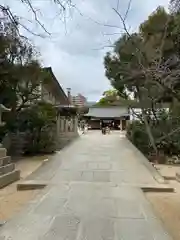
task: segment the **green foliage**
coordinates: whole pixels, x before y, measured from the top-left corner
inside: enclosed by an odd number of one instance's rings
[[[170,9],[171,11],[176,13],[180,11],[180,0],[170,0]]]
[[[117,90],[113,89],[112,89],[105,91],[103,94],[103,96],[96,105],[102,106],[106,106],[115,104],[117,101],[118,99],[119,101],[119,96]]]
[[[173,105],[175,101],[180,101],[180,86],[179,82],[180,52],[180,15],[178,12],[171,14],[167,13],[164,8],[160,7],[151,14],[146,21],[141,24],[138,32],[133,34],[127,33],[120,37],[116,43],[113,52],[108,52],[105,57],[104,62],[107,77],[114,88],[118,91],[119,95],[123,97],[128,92],[133,99],[137,102],[142,114],[139,114],[139,122],[132,123],[128,131],[128,136],[132,141],[143,153],[148,154],[151,152],[158,154],[160,150],[167,154],[176,154],[180,151],[179,132],[175,130],[179,128],[180,124],[177,116],[172,115],[172,108],[166,120],[162,120],[165,116],[156,110],[163,108],[165,102],[167,101]],[[134,107],[130,104],[130,108]]]
[[[180,151],[180,120],[179,116],[180,108],[175,107],[177,111],[172,113],[168,113],[164,111],[160,112],[159,116],[158,121],[155,121],[152,127],[152,133],[154,137],[157,148],[159,153],[166,155],[166,156],[179,155]],[[127,136],[138,149],[145,155],[150,159],[153,152],[153,150],[147,134],[146,127],[144,123],[139,121],[133,121],[128,127],[127,132]]]
[[[127,131],[127,136],[130,141],[145,155],[148,156],[149,152],[151,152],[152,149],[150,149],[149,139],[146,130],[145,125],[139,121],[134,121],[128,126]]]
[[[27,137],[27,143],[24,151],[28,153],[50,152],[54,151],[55,143],[55,138],[54,130],[56,118],[56,113],[51,105],[44,103],[40,103],[40,86],[44,80],[48,81],[49,77],[45,71],[43,71],[37,59],[37,54],[32,45],[28,41],[28,40],[19,36],[18,31],[18,24],[11,21],[3,23],[6,25],[5,32],[0,32],[0,103],[3,103],[7,107],[11,109],[11,111],[4,115],[5,126],[0,128],[0,139],[2,140],[6,133],[15,133],[23,132]],[[3,21],[2,17],[1,21]]]
[[[120,95],[124,96],[127,91],[131,93],[131,95],[139,101],[143,98],[143,102],[146,101],[161,102],[164,98],[169,98],[173,95],[171,90],[168,86],[164,89],[162,82],[166,75],[164,71],[164,64],[166,68],[172,65],[172,59],[176,59],[179,51],[179,42],[178,40],[180,31],[180,18],[178,14],[174,15],[169,15],[163,8],[159,8],[149,16],[148,20],[140,25],[138,33],[128,34],[124,34],[115,44],[114,52],[109,53],[105,56],[104,63],[106,71],[106,75],[114,88],[118,91]],[[171,81],[171,87],[177,90],[177,81]],[[161,67],[161,72],[158,68]]]
[[[37,59],[37,55],[32,45],[28,41],[28,40],[19,36],[17,29],[18,29],[18,25],[10,21],[4,23],[6,27],[5,32],[1,32],[0,37],[0,62],[1,60],[0,69],[0,103],[2,103],[9,107],[11,107],[12,111],[18,111],[26,107],[31,103],[35,101],[39,98],[39,86],[43,80],[44,75],[43,75],[41,67]]]
[[[31,153],[31,154],[43,152],[43,153],[48,152],[53,152],[55,149],[55,145],[56,127],[55,129],[56,123],[56,112],[53,106],[50,104],[45,103],[41,102],[28,108],[21,112],[18,119],[17,118],[18,131],[27,133],[27,142],[25,152],[27,153]]]
[[[128,99],[128,98],[127,94],[122,97],[119,95],[118,91],[114,89],[109,89],[111,90],[108,90],[103,93],[103,97],[99,100],[100,101],[96,103],[96,106],[119,106],[130,107],[128,106],[138,107],[138,102],[134,100]],[[127,98],[124,98],[125,97]]]

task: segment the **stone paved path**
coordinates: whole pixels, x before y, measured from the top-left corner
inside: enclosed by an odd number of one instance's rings
[[[0,240],[79,240],[169,240],[171,239],[165,231],[161,223],[152,212],[151,206],[146,199],[138,186],[143,185],[156,184],[156,183],[149,170],[144,166],[141,155],[135,151],[131,144],[124,138],[120,138],[119,133],[115,133],[103,136],[100,132],[91,132],[83,136],[68,147],[55,156],[56,159],[51,163],[52,168],[48,169],[48,165],[38,174],[33,178],[49,181],[49,186],[29,205],[19,215],[4,226],[0,231]]]

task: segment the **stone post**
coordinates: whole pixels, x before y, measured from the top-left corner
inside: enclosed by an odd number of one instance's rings
[[[120,119],[120,129],[122,132],[122,119]]]
[[[74,118],[74,125],[73,123],[74,127],[74,132],[77,133],[78,131],[78,119],[76,115]]]
[[[60,132],[62,132],[63,124],[63,120],[61,116],[60,115],[60,120],[59,118],[60,124]]]
[[[65,131],[67,134],[68,130],[68,119],[65,119]]]
[[[60,129],[60,118],[58,114],[56,122],[57,134],[58,135],[59,135]]]
[[[71,118],[70,123],[70,132],[73,132],[73,118]]]

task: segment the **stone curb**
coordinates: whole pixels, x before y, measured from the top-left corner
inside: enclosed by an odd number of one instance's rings
[[[130,144],[131,144],[137,154],[138,156],[139,154],[139,159],[143,164],[151,173],[154,179],[160,184],[167,184],[168,182],[159,172],[156,168],[152,166],[152,165],[144,155],[134,146],[130,140],[126,137],[126,139],[129,143]]]

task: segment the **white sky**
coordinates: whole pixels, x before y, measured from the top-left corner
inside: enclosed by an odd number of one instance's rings
[[[55,74],[58,80],[65,90],[69,86],[74,94],[81,93],[85,95],[90,100],[97,100],[102,94],[102,92],[110,88],[109,83],[104,74],[103,58],[106,52],[112,49],[106,47],[110,45],[120,36],[120,32],[122,32],[120,20],[113,10],[112,7],[116,8],[118,0],[73,0],[76,4],[76,9],[72,9],[69,13],[66,19],[66,25],[64,22],[64,18],[60,16],[56,6],[49,2],[52,0],[32,0],[33,5],[37,11],[37,16],[51,34],[50,37],[43,38],[32,36],[30,33],[24,32],[33,42],[40,52],[43,65],[52,67]],[[127,24],[132,32],[137,29],[139,24],[146,19],[150,13],[156,9],[159,5],[167,7],[169,0],[132,0],[132,4],[127,19]],[[34,32],[40,33],[44,33],[37,24],[34,23],[34,16],[19,0],[0,0],[0,4],[5,4],[10,6],[14,13],[21,17],[21,21]],[[121,14],[125,14],[129,0],[119,0],[119,10]],[[106,27],[102,24],[113,25],[118,27]]]

